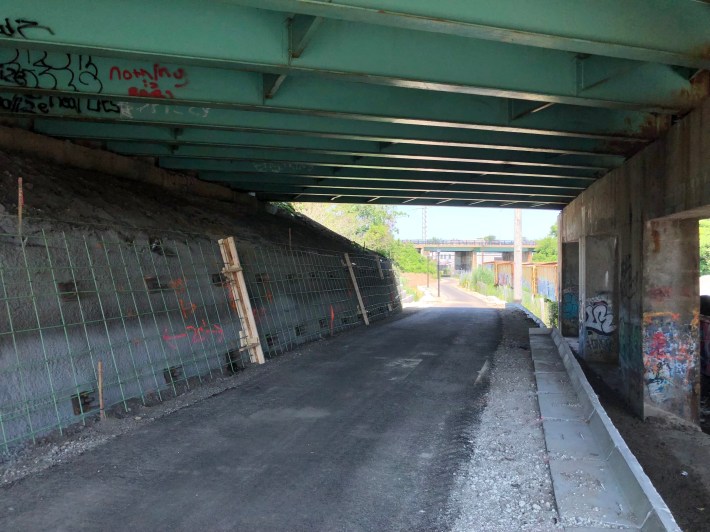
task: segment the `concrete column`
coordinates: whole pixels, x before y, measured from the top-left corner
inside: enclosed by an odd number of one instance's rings
[[[579,292],[580,296],[579,317],[579,343],[580,355],[586,360],[593,362],[618,363],[617,310],[618,305],[616,290],[616,236],[586,236],[579,239]]]
[[[477,266],[472,261],[472,252],[466,251],[455,251],[454,254],[454,268],[457,270],[471,271]]]
[[[700,389],[698,324],[699,306],[699,246],[698,223],[695,219],[652,220],[645,224],[644,241],[642,346],[643,352],[645,413],[650,414],[654,408],[668,412],[695,423],[699,422],[699,403]]]
[[[562,243],[560,257],[560,296],[559,313],[560,329],[563,336],[577,336],[579,332],[579,259],[580,247],[578,242]]]

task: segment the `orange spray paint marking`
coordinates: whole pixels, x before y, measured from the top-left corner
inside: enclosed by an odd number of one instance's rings
[[[335,316],[333,307],[334,306],[330,305],[330,322],[331,336],[333,336],[334,332],[334,320]]]

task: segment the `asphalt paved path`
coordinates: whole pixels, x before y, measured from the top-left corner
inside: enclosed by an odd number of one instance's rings
[[[486,383],[474,384],[477,374],[500,341],[499,314],[445,280],[442,284],[442,301],[429,308],[408,310],[400,317],[302,348],[300,354],[230,390],[136,429],[71,461],[0,490],[0,530],[342,530],[443,530],[453,518],[444,513],[456,470],[470,457],[465,430],[478,422]]]

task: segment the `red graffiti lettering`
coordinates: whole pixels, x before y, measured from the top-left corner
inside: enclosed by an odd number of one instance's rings
[[[171,99],[175,98],[173,90],[183,88],[189,84],[188,75],[185,69],[179,68],[172,71],[168,67],[155,63],[150,70],[143,68],[121,68],[117,66],[111,67],[109,73],[109,80],[128,81],[139,81],[143,86],[132,86],[128,87],[128,96],[145,97],[163,99]]]
[[[220,324],[213,324],[209,327],[204,319],[201,326],[185,326],[185,332],[172,335],[165,328],[162,338],[173,350],[178,348],[176,341],[190,337],[190,344],[193,345],[201,344],[210,337],[213,337],[216,343],[224,343],[224,332]]]

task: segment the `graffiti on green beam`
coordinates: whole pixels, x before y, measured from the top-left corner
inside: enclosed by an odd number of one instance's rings
[[[70,90],[76,92],[99,93],[103,92],[103,84],[99,76],[99,71],[91,56],[87,55],[68,54],[49,54],[43,51],[12,49],[0,49],[0,81],[13,86],[34,89],[57,90]]]
[[[138,118],[142,115],[190,115],[202,118],[208,117],[211,109],[208,107],[185,107],[156,104],[135,104],[127,102],[120,102],[119,105],[121,112],[121,116],[125,118]]]
[[[0,36],[11,38],[18,38],[28,39],[26,32],[37,33],[37,30],[54,35],[54,33],[50,27],[42,25],[35,21],[22,18],[12,19],[5,17],[3,21],[0,22]]]
[[[50,52],[39,50],[15,49],[0,49],[0,84],[31,89],[57,90],[98,94],[104,92],[104,84],[109,83],[112,87],[112,94],[161,99],[175,99],[177,91],[189,85],[188,71],[184,68],[164,65],[159,63],[147,64],[109,63],[103,59],[94,60],[90,55]]]
[[[112,66],[109,72],[109,80],[131,81],[139,86],[133,86],[128,87],[128,96],[135,96],[161,98],[175,98],[173,90],[187,86],[189,82],[187,72],[182,68],[177,68],[172,70],[168,67],[155,63],[150,71],[142,67],[126,68],[122,68],[118,66]],[[165,88],[166,83],[170,85],[170,88]],[[160,87],[162,82],[163,88]]]
[[[10,96],[0,96],[0,111],[37,115],[49,115],[54,111],[69,111],[79,114],[89,113],[112,114],[121,114],[120,104],[107,99],[66,97],[61,97],[41,95],[17,94]]]

